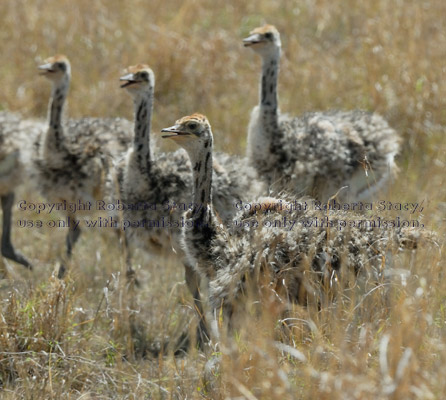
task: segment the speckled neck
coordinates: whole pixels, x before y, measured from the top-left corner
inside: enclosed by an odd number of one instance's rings
[[[269,173],[272,169],[277,168],[277,161],[281,159],[280,155],[284,134],[279,127],[279,116],[277,87],[279,68],[280,52],[280,48],[278,48],[262,56],[262,72],[260,84],[260,96],[259,105],[253,109],[248,130],[247,151],[248,157],[251,161],[259,170],[262,174]]]
[[[197,145],[194,142],[192,148],[184,147],[188,153],[190,158],[193,174],[193,197],[194,207],[188,218],[188,222],[184,232],[187,251],[194,261],[198,261],[198,267],[203,274],[208,275],[213,270],[210,261],[213,257],[211,252],[212,242],[216,231],[215,220],[212,205],[212,176],[213,172],[212,163],[212,137],[205,142]]]
[[[49,107],[49,128],[45,137],[44,147],[46,148],[50,147],[58,150],[60,148],[63,137],[62,116],[65,102],[68,92],[70,84],[70,75],[66,74],[59,82],[53,84]]]
[[[141,170],[145,171],[150,169],[151,156],[150,143],[151,122],[153,106],[153,86],[150,86],[149,90],[145,93],[141,93],[134,97],[134,118],[135,118],[133,147],[137,162]]]
[[[260,102],[259,106],[260,110],[260,121],[262,128],[261,132],[264,137],[265,143],[271,145],[280,141],[282,134],[279,128],[279,124],[278,120],[279,116],[277,87],[278,81],[280,54],[280,48],[262,59],[262,71],[260,87]]]
[[[212,137],[205,140],[207,141],[200,148],[195,151],[189,151],[192,166],[194,187],[193,196],[195,206],[193,212],[192,218],[197,225],[203,224],[207,224],[211,222],[212,192],[212,177],[213,171],[212,167],[213,163],[212,156]]]
[[[262,109],[267,109],[270,111],[274,111],[277,113],[278,106],[277,93],[277,87],[279,67],[280,55],[280,49],[272,54],[265,56],[262,60],[262,72],[260,90],[260,105]]]

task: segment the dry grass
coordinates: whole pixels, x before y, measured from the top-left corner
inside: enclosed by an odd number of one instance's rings
[[[260,60],[241,46],[241,39],[251,29],[264,22],[275,24],[282,34],[283,54],[280,79],[280,102],[283,111],[298,114],[307,110],[358,107],[380,111],[404,137],[400,179],[385,198],[424,203],[423,223],[444,235],[446,124],[446,2],[439,0],[258,1],[254,2],[197,0],[193,1],[164,0],[98,1],[2,0],[0,7],[1,92],[0,107],[35,117],[45,117],[49,92],[48,83],[35,74],[38,61],[56,53],[65,53],[72,61],[73,79],[68,111],[71,116],[132,116],[131,100],[121,91],[117,80],[124,66],[142,62],[151,65],[157,77],[154,131],[171,124],[177,117],[197,111],[207,114],[215,130],[217,148],[243,154],[249,112],[256,102]],[[244,331],[238,332],[236,339],[223,343],[220,369],[213,375],[205,372],[205,363],[213,356],[194,351],[179,359],[170,354],[140,359],[138,355],[166,337],[177,337],[193,318],[191,301],[182,279],[182,268],[174,262],[139,255],[141,288],[129,296],[122,278],[123,260],[112,232],[87,232],[79,241],[69,278],[64,283],[51,278],[54,261],[63,244],[62,231],[14,230],[16,246],[36,261],[35,272],[29,273],[15,265],[6,265],[11,279],[0,281],[0,397],[7,399],[173,398],[322,399],[440,399],[446,397],[446,282],[440,250],[422,250],[394,258],[394,266],[410,273],[407,277],[396,276],[369,293],[348,291],[323,310],[295,308],[281,325],[272,317],[269,308]],[[18,197],[35,199],[37,195],[24,192]]]

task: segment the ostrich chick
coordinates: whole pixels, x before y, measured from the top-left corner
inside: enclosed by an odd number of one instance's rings
[[[62,121],[62,114],[70,84],[71,72],[70,62],[65,56],[59,55],[47,59],[45,63],[39,67],[41,74],[51,81],[52,89],[49,107],[49,125],[47,131],[39,137],[35,144],[34,168],[37,182],[42,193],[48,200],[54,203],[67,201],[67,203],[88,202],[104,199],[107,174],[113,158],[124,152],[130,140],[131,122],[120,119],[110,119],[86,118]],[[72,249],[80,234],[78,219],[76,215],[67,214],[71,219],[71,225],[66,239],[68,259],[72,254]],[[58,274],[60,278],[65,274],[65,267],[62,263]]]
[[[181,149],[173,153],[164,153],[155,147],[150,135],[154,96],[155,76],[152,70],[145,64],[127,67],[127,73],[121,77],[122,85],[133,98],[134,110],[134,129],[133,144],[123,159],[116,165],[116,173],[120,195],[124,208],[122,215],[123,221],[126,225],[125,238],[128,245],[127,271],[129,276],[135,275],[131,266],[131,250],[136,245],[152,254],[161,255],[171,254],[172,247],[185,267],[186,283],[194,298],[197,311],[202,315],[199,289],[200,279],[193,266],[185,257],[180,242],[183,208],[192,204],[192,177],[190,161],[185,151]],[[212,174],[215,182],[214,191],[215,209],[222,221],[230,220],[237,210],[236,203],[258,195],[264,190],[264,185],[259,180],[255,171],[245,159],[218,152],[212,162],[198,163],[193,166],[194,170]]]
[[[280,200],[272,198],[262,198],[251,203],[263,204],[261,213],[244,212],[237,217],[237,224],[226,226],[220,223],[213,205],[213,176],[211,170],[213,137],[210,124],[204,115],[194,114],[178,120],[174,126],[161,130],[169,134],[162,137],[171,139],[186,150],[193,166],[200,164],[206,168],[193,169],[193,203],[197,206],[185,216],[187,221],[183,230],[183,245],[190,263],[196,266],[197,271],[208,284],[209,302],[212,310],[213,332],[218,336],[217,321],[220,307],[227,322],[230,323],[236,307],[242,305],[248,282],[260,291],[261,281],[264,287],[270,288],[286,300],[303,304],[310,298],[324,296],[324,286],[319,283],[342,273],[346,276],[362,274],[378,278],[384,266],[387,252],[398,249],[403,245],[410,247],[417,242],[417,231],[406,229],[383,230],[368,224],[347,223],[344,229],[338,229],[346,221],[356,221],[359,216],[340,211],[334,211],[329,214],[308,207],[285,212],[276,206],[283,204]],[[293,222],[293,229],[284,229],[275,223],[283,219],[284,215]]]
[[[27,167],[30,161],[31,144],[40,133],[44,131],[45,126],[42,121],[24,119],[18,114],[6,112],[0,112],[0,192],[3,215],[3,221],[1,247],[2,254],[4,257],[14,261],[30,269],[32,268],[30,261],[14,248],[11,241],[11,232],[12,210],[14,202],[16,188],[26,180],[28,171]]]
[[[359,110],[345,111],[311,112],[295,118],[279,114],[277,87],[281,49],[280,33],[273,25],[266,25],[252,31],[249,36],[243,40],[244,46],[253,49],[262,58],[262,68],[260,88],[260,103],[252,111],[248,129],[247,154],[252,164],[267,181],[275,193],[285,191],[289,193],[311,195],[322,201],[326,201],[346,185],[349,189],[340,193],[338,199],[355,201],[369,199],[392,180],[397,170],[394,159],[399,150],[400,141],[397,134],[380,115]]]

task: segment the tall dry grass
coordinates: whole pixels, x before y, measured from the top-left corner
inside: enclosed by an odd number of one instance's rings
[[[124,261],[112,232],[85,232],[78,245],[67,282],[60,282],[51,277],[56,256],[64,244],[59,230],[14,230],[14,242],[37,263],[32,274],[13,264],[6,265],[10,279],[1,281],[0,356],[0,397],[7,399],[149,398],[344,399],[443,399],[446,395],[446,287],[441,249],[429,248],[394,256],[393,265],[398,273],[372,291],[348,291],[323,309],[294,307],[280,323],[273,316],[274,307],[266,304],[264,313],[249,320],[248,326],[220,346],[221,354],[207,354],[194,350],[180,358],[163,348],[159,357],[150,356],[166,338],[178,338],[188,325],[193,332],[193,305],[183,282],[181,265],[139,254],[141,288],[129,295],[122,277]],[[383,199],[424,202],[423,222],[444,236],[446,141],[446,3],[441,0],[376,0],[251,2],[196,0],[132,1],[3,0],[0,4],[0,109],[16,110],[27,116],[45,118],[49,92],[48,83],[36,75],[36,65],[47,56],[62,52],[71,59],[73,76],[68,112],[70,116],[132,116],[131,100],[119,88],[118,78],[125,66],[142,62],[151,65],[157,77],[154,131],[171,124],[177,117],[197,111],[207,114],[213,126],[218,149],[243,154],[250,110],[257,102],[260,60],[241,46],[241,40],[251,29],[265,22],[275,24],[282,34],[283,51],[279,92],[282,111],[297,114],[310,110],[364,108],[381,112],[403,136],[403,151],[398,160],[401,170],[400,177]],[[216,370],[206,371],[206,363],[219,355],[221,362]],[[37,198],[35,194],[25,191],[17,197]]]

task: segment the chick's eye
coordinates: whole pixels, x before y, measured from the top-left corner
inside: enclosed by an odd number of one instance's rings
[[[188,123],[188,128],[192,130],[195,130],[197,128],[197,124],[195,123],[190,123],[189,125]]]
[[[55,63],[56,70],[57,69],[58,69],[62,71],[66,71],[66,64],[62,62],[59,62]]]
[[[269,32],[265,34],[265,38],[268,39],[272,39],[273,36],[272,33]]]
[[[140,75],[140,77],[144,80],[148,80],[148,73],[146,72],[142,72]]]

